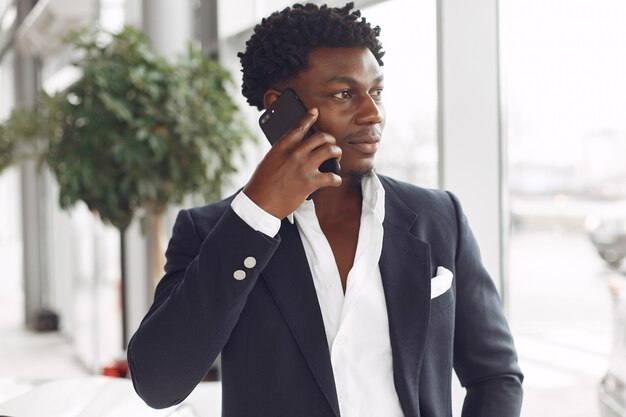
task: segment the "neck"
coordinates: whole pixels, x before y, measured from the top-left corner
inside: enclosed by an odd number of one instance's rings
[[[353,177],[342,177],[343,182],[341,186],[336,188],[330,187],[319,190],[314,194],[313,198],[316,214],[320,222],[333,222],[340,221],[345,218],[350,218],[354,216],[360,216],[362,201],[361,178]]]

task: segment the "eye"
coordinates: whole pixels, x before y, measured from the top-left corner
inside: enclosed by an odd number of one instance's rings
[[[372,97],[376,99],[380,99],[382,97],[383,89],[384,88],[378,88],[374,90],[373,90],[371,94]]]
[[[343,90],[333,94],[333,97],[338,98],[336,99],[346,100],[350,98],[351,98],[350,92],[347,90]]]

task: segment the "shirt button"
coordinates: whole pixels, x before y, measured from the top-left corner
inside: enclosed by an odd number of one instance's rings
[[[336,339],[336,344],[339,346],[343,345],[345,342],[345,338],[342,336],[338,336]]]
[[[248,257],[244,259],[244,266],[249,269],[253,268],[255,267],[257,262],[255,258],[251,256]]]
[[[233,275],[234,278],[239,281],[245,279],[246,275],[246,272],[242,270],[236,270]]]
[[[335,290],[336,286],[335,284],[329,283],[330,284],[326,284],[326,288],[328,291],[332,291]]]
[[[338,392],[338,398],[340,401],[345,400],[346,396],[344,393],[340,392],[339,394]]]

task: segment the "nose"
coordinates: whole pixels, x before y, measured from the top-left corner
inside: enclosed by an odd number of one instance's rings
[[[362,125],[366,125],[379,124],[383,122],[384,118],[384,109],[383,104],[374,100],[374,98],[369,95],[365,95],[360,101],[358,111],[356,115],[355,120],[356,124]]]

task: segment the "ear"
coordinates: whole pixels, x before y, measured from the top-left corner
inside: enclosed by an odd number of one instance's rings
[[[281,92],[275,89],[271,88],[264,93],[263,99],[263,103],[266,110],[270,105],[274,103],[281,94]]]

